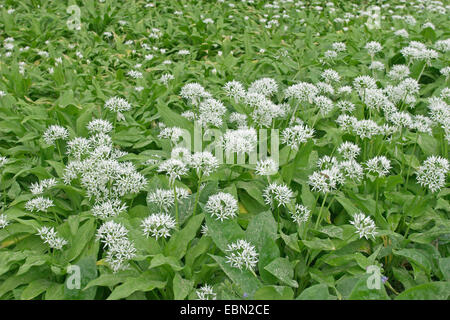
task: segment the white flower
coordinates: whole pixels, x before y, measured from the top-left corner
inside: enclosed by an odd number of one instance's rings
[[[216,217],[216,219],[222,221],[228,219],[234,218],[237,214],[238,210],[238,201],[229,193],[220,192],[216,194],[209,197],[205,207],[205,211],[212,215]]]
[[[405,65],[394,65],[388,73],[387,75],[390,79],[395,80],[403,80],[403,79],[408,77],[410,73],[410,72],[409,68]]]
[[[123,203],[118,199],[108,199],[106,200],[95,204],[91,210],[93,215],[98,218],[104,220],[118,215],[123,212],[125,212],[127,207],[125,203]]]
[[[320,112],[322,115],[326,115],[330,113],[333,110],[334,106],[332,100],[324,96],[316,96],[314,99],[313,103],[319,108]]]
[[[95,133],[105,133],[103,134],[109,133],[112,129],[112,124],[107,120],[99,119],[95,119],[91,121],[90,121],[87,126],[88,131],[92,134]]]
[[[223,87],[223,89],[228,97],[232,98],[237,102],[245,97],[246,94],[245,90],[243,86],[239,81],[233,80],[234,81],[227,82]]]
[[[377,87],[376,82],[372,77],[368,76],[359,76],[354,79],[353,84],[354,88],[358,92],[360,96],[363,96],[366,89],[376,89]]]
[[[143,73],[139,71],[135,70],[129,70],[131,71],[127,72],[127,75],[131,77],[132,78],[136,79],[140,79],[143,78]]]
[[[133,243],[129,239],[125,238],[121,238],[116,241],[113,246],[108,249],[105,260],[109,265],[114,272],[122,270],[126,270],[130,267],[127,261],[133,259],[136,255],[136,249]]]
[[[163,162],[159,165],[158,172],[166,172],[167,176],[169,176],[169,180],[172,185],[176,179],[179,179],[186,174],[187,174],[188,170],[186,164],[181,161],[177,159],[170,159]]]
[[[386,176],[391,168],[391,166],[390,162],[386,157],[382,156],[377,156],[368,160],[366,163],[367,171],[370,172],[377,173],[380,177]]]
[[[449,164],[448,160],[439,156],[429,156],[424,162],[418,169],[416,173],[417,178],[417,182],[422,186],[428,187],[432,193],[440,190],[441,188],[445,186],[446,176],[449,170]]]
[[[217,158],[213,156],[210,152],[206,151],[204,152],[197,152],[193,154],[190,158],[190,160],[189,164],[192,168],[196,169],[197,173],[198,174],[202,173],[202,175],[207,176],[209,175],[219,167],[219,164]]]
[[[263,192],[263,197],[266,204],[272,207],[274,204],[274,199],[277,203],[277,207],[284,206],[290,203],[293,198],[294,198],[294,194],[290,188],[286,185],[273,182],[266,187]]]
[[[69,134],[67,129],[63,127],[56,125],[52,125],[43,133],[43,138],[46,143],[52,146],[57,139],[65,140],[68,138]]]
[[[274,79],[270,78],[263,78],[253,82],[250,86],[248,90],[249,93],[256,93],[269,97],[275,94],[278,90],[278,85]]]
[[[373,121],[369,119],[367,120],[360,120],[352,123],[353,128],[352,129],[353,133],[357,135],[362,139],[366,138],[370,139],[371,138],[375,135],[381,134],[381,130],[379,126]]]
[[[273,160],[274,159],[268,158],[267,159],[259,160],[257,163],[255,168],[256,174],[260,175],[264,175],[268,176],[276,174],[278,171],[278,163]]]
[[[175,78],[172,74],[166,73],[162,75],[160,79],[161,83],[162,83],[166,86],[167,86],[169,81],[175,79]]]
[[[238,128],[246,128],[247,126],[247,115],[241,113],[235,112],[234,112],[230,114],[229,121],[232,123],[236,123]]]
[[[346,160],[356,159],[356,158],[360,153],[360,147],[357,145],[351,142],[346,141],[339,146],[337,150],[340,155]]]
[[[324,57],[328,59],[333,59],[337,57],[337,52],[333,50],[328,50],[324,52]]]
[[[372,42],[367,43],[365,47],[369,54],[373,56],[374,55],[382,50],[382,47],[380,43],[375,41],[370,41]]]
[[[350,113],[355,110],[355,106],[352,102],[345,100],[341,100],[337,102],[336,106],[343,112],[350,112]]]
[[[175,228],[176,224],[175,220],[171,216],[167,214],[161,213],[153,214],[143,220],[141,226],[143,230],[144,235],[148,237],[151,236],[157,239],[159,238],[165,238],[170,236],[171,230]]]
[[[346,51],[346,44],[342,42],[334,42],[332,45],[333,50],[338,51],[336,52],[341,52]]]
[[[291,98],[295,98],[296,99],[300,102],[307,102],[312,103],[314,98],[318,94],[319,90],[318,89],[315,85],[309,83],[303,82],[299,83],[291,86],[286,89],[285,88],[284,94],[287,99]]]
[[[368,239],[368,235],[374,238],[377,234],[376,230],[376,226],[373,220],[368,216],[366,217],[364,213],[361,212],[354,215],[353,220],[353,221],[349,222],[356,228],[356,232],[359,236],[361,240],[362,237]]]
[[[58,237],[57,232],[53,229],[55,228],[49,228],[44,226],[40,228],[39,227],[37,235],[39,235],[44,242],[48,244],[50,248],[56,249],[57,250],[61,250],[63,246],[67,244],[68,242],[64,239],[60,237]]]
[[[4,167],[9,161],[9,159],[3,156],[0,156],[0,168]]]
[[[183,136],[184,132],[183,129],[182,129],[178,127],[167,127],[163,129],[162,129],[159,135],[158,134],[158,138],[163,139],[169,139],[174,143],[176,143],[179,139],[179,138]]]
[[[54,206],[54,204],[52,200],[41,196],[36,198],[35,198],[28,201],[25,205],[25,209],[26,209],[32,212],[37,211],[47,212],[47,209],[53,206]]]
[[[128,231],[122,224],[111,221],[107,221],[101,225],[97,231],[96,238],[103,243],[105,248],[109,248],[114,246],[118,240],[125,238],[128,234]]]
[[[336,71],[331,69],[326,69],[321,75],[322,78],[328,83],[339,82],[340,80],[340,76]]]
[[[227,153],[236,153],[240,154],[245,153],[250,153],[256,150],[257,142],[257,134],[255,128],[242,128],[235,130],[227,130],[220,140],[220,143]]]
[[[0,217],[0,229],[2,229],[6,227],[9,223],[6,215],[5,214],[1,214]]]
[[[204,87],[197,83],[190,83],[183,86],[180,93],[181,97],[188,100],[194,105],[195,105],[203,98],[210,98],[211,94],[207,92],[204,88]]]
[[[311,210],[307,208],[307,207],[300,204],[296,204],[295,207],[295,211],[291,214],[293,221],[299,224],[307,222],[309,220],[311,212]]]
[[[53,187],[57,184],[57,182],[55,178],[48,178],[50,179],[46,179],[42,180],[37,183],[32,183],[30,189],[30,190],[34,196],[35,195],[41,194],[47,190]]]
[[[292,127],[286,128],[282,133],[282,140],[281,138],[282,143],[287,145],[294,150],[298,150],[300,145],[301,144],[306,142],[314,136],[314,129],[309,127],[306,125],[297,125]]]
[[[131,107],[130,103],[126,100],[122,98],[116,96],[111,98],[106,101],[104,107],[114,112],[122,112],[127,111],[131,109]]]
[[[233,243],[229,244],[226,250],[229,253],[226,257],[226,262],[230,264],[231,266],[242,270],[243,268],[248,269],[254,269],[258,262],[258,254],[254,246],[245,240],[241,239]]]
[[[196,291],[197,297],[198,295],[198,300],[216,300],[217,296],[216,292],[215,294],[212,287],[207,284],[204,285],[197,290]]]
[[[78,160],[80,160],[82,156],[84,156],[88,154],[91,150],[91,144],[89,140],[85,138],[79,137],[77,137],[67,143],[67,153],[69,157],[73,157]]]
[[[338,164],[339,168],[344,175],[346,177],[358,183],[363,179],[363,169],[361,165],[353,159],[349,159],[341,162]]]
[[[372,70],[380,70],[378,71],[384,70],[385,66],[382,62],[378,61],[374,61],[370,64],[369,69]]]
[[[154,191],[148,193],[147,198],[147,203],[152,203],[158,206],[161,211],[167,212],[174,205],[175,201],[175,195],[173,189],[167,190],[158,188]],[[190,195],[186,189],[176,187],[177,201],[185,199]]]
[[[204,126],[210,124],[217,127],[219,127],[223,124],[222,117],[226,113],[226,109],[222,102],[212,98],[209,98],[200,103],[199,110],[199,119],[200,123]]]
[[[315,171],[313,174],[309,176],[308,182],[312,187],[312,191],[317,191],[322,193],[326,193],[331,192],[335,190],[339,184],[343,184],[345,181],[342,173],[338,166],[332,166],[332,168],[319,171]]]

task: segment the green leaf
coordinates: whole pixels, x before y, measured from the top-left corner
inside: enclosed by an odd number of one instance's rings
[[[402,249],[400,250],[393,250],[393,253],[398,256],[400,256],[406,258],[409,262],[418,266],[424,270],[425,272],[430,273],[432,268],[432,262],[428,259],[429,258],[417,249]]]
[[[237,240],[246,238],[244,232],[235,220],[231,219],[222,221],[216,219],[207,214],[205,218],[209,233],[217,247],[221,249],[224,253],[226,250],[228,245]]]
[[[259,252],[266,241],[264,240],[267,238],[274,240],[277,238],[277,224],[274,218],[273,219],[273,214],[269,211],[265,211],[253,217],[250,222],[247,228],[246,233],[246,239],[252,243],[256,247]]]
[[[250,271],[246,270],[240,270],[236,268],[230,266],[223,257],[211,255],[212,258],[218,263],[221,268],[230,279],[242,290],[241,295],[242,297],[244,293],[248,295],[249,299],[251,299],[255,293],[261,286],[260,282]]]
[[[30,300],[38,296],[47,290],[48,287],[53,283],[46,279],[39,279],[33,281],[22,291],[21,298],[23,300]]]
[[[325,239],[314,238],[311,240],[300,240],[305,246],[311,249],[322,250],[328,251],[332,250],[336,250],[336,248],[334,244],[329,238]]]
[[[126,279],[124,283],[116,287],[108,297],[107,300],[117,300],[125,298],[129,296],[133,293],[138,291],[147,292],[155,289],[156,288],[164,288],[166,285],[166,281],[162,281],[154,280],[150,273],[144,271],[140,276]]]
[[[87,245],[94,237],[96,229],[95,228],[95,219],[88,219],[78,230],[77,234],[73,238],[71,242],[71,246],[66,252],[68,260],[71,261],[75,260],[81,253],[82,251]]]
[[[173,279],[173,285],[174,299],[177,300],[184,300],[189,294],[192,289],[193,289],[194,281],[190,280],[183,279],[178,272]]]
[[[167,257],[161,254],[158,254],[153,257],[150,263],[149,269],[152,269],[160,266],[167,265],[171,267],[174,271],[179,271],[183,269],[178,259],[172,256]]]
[[[297,300],[331,300],[333,296],[329,294],[328,286],[325,284],[318,284],[309,287],[302,291],[300,295],[295,299]]]
[[[450,281],[450,257],[445,257],[447,258],[440,258],[439,261],[439,267],[443,275],[445,280]]]
[[[177,232],[173,234],[166,246],[165,251],[166,255],[174,257],[177,259],[181,259],[185,254],[188,246],[191,240],[194,239],[202,223],[204,218],[204,214],[198,214],[198,215],[191,217],[184,228]]]
[[[263,287],[262,287],[256,291],[254,296],[254,300],[292,300],[294,295],[292,288],[284,286],[265,286]]]
[[[396,300],[448,300],[450,293],[450,282],[432,282],[430,283],[422,284],[408,289],[401,293],[396,297]]]
[[[294,273],[294,269],[292,264],[288,258],[277,258],[264,268],[278,279],[279,279],[281,283],[297,288],[299,283],[293,279]]]
[[[351,300],[391,300],[387,294],[381,279],[380,280],[380,289],[374,288],[369,288],[368,281],[369,277],[375,275],[364,275],[358,280],[352,290],[348,299]]]

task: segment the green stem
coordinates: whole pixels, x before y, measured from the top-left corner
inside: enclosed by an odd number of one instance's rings
[[[324,198],[322,202],[322,203],[318,216],[315,227],[315,229],[317,229],[322,219],[321,218],[323,208],[328,195],[328,193],[326,193]]]
[[[414,156],[416,147],[418,140],[419,134],[417,131],[416,136],[416,137],[413,149],[408,165],[408,169],[406,182],[404,186],[405,191],[407,189],[410,173],[412,158]]]
[[[197,215],[196,214],[196,211],[198,203],[200,191],[200,189],[202,178],[202,173],[199,177],[198,185],[197,190],[195,201],[193,212],[193,216]]]
[[[175,182],[173,186],[174,194],[175,211],[175,215],[177,226],[177,228],[180,228],[179,223],[179,219],[178,206],[178,202],[176,189]]]

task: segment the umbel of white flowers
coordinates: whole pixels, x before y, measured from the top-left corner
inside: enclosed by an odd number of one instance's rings
[[[258,262],[258,254],[254,246],[245,240],[241,239],[229,244],[226,250],[227,253],[226,258],[226,262],[228,263],[233,267],[240,269],[240,270],[245,269],[253,270],[256,266]]]

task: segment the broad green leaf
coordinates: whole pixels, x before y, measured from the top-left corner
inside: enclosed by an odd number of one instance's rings
[[[281,258],[281,257],[274,260],[264,268],[266,270],[276,277],[283,284],[293,287],[297,288],[299,283],[293,279],[294,273],[294,269],[292,263],[286,258]]]

